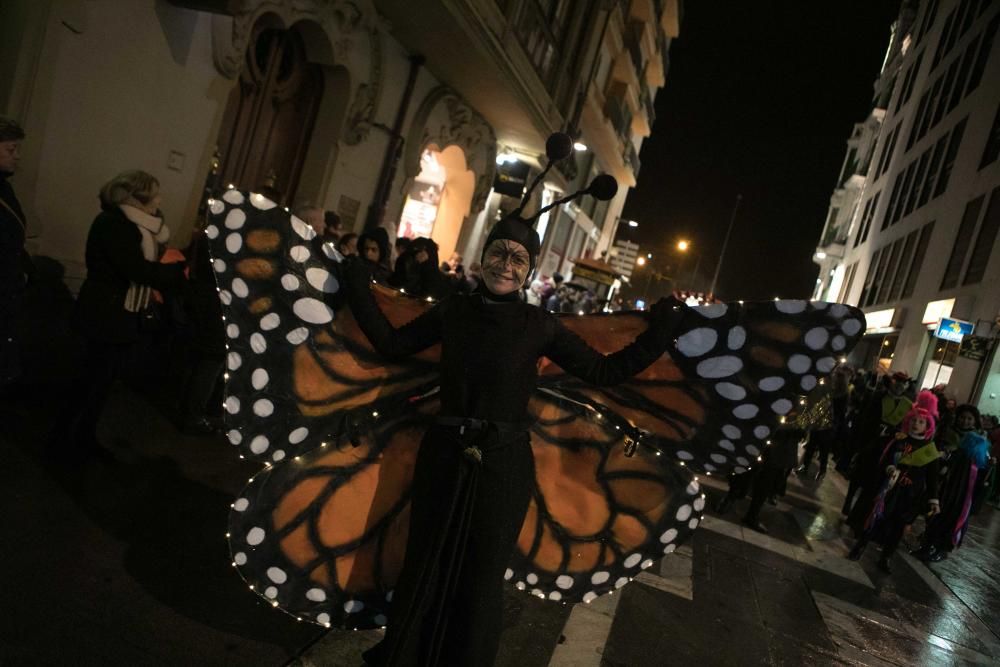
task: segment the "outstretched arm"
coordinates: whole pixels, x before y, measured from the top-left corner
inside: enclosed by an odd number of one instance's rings
[[[598,386],[609,386],[622,383],[644,370],[663,354],[674,337],[674,331],[684,315],[686,307],[679,301],[672,297],[658,302],[649,313],[650,326],[631,343],[619,351],[606,355],[594,350],[578,335],[567,328],[555,316],[551,318],[553,331],[545,356],[569,373],[591,384]]]
[[[371,287],[371,271],[363,262],[349,259],[344,272],[347,299],[356,321],[377,352],[388,358],[401,358],[417,353],[439,342],[441,337],[441,303],[437,304],[408,323],[398,328],[393,327],[376,302]]]

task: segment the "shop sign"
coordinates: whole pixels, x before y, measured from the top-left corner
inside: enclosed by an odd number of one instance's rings
[[[493,185],[493,189],[500,194],[511,196],[520,199],[526,186],[530,165],[526,162],[519,160],[509,160],[497,166]]]
[[[573,275],[574,279],[580,277],[592,280],[599,283],[612,286],[615,280],[615,275],[596,270],[592,268],[578,264],[575,264],[573,268]]]
[[[893,317],[895,313],[895,309],[886,309],[882,310],[865,313],[866,327],[866,333],[880,333],[885,329],[890,329],[892,326]]]
[[[980,336],[970,335],[963,338],[959,352],[959,356],[978,361],[984,360],[988,353],[990,348],[990,338]]]
[[[948,299],[940,300],[929,302],[927,305],[921,323],[927,325],[937,323],[939,319],[951,317],[950,316],[956,300],[953,297]]]
[[[961,343],[964,336],[971,335],[974,330],[974,323],[948,318],[941,318],[941,319],[935,331],[935,336],[943,340],[950,342]]]

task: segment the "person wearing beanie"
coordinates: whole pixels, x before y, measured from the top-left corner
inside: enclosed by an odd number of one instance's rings
[[[851,560],[860,560],[868,544],[876,535],[881,537],[883,549],[877,566],[884,572],[891,573],[891,561],[907,526],[911,524],[924,509],[926,500],[929,518],[941,513],[938,489],[940,455],[933,440],[937,410],[936,400],[930,392],[921,392],[916,405],[906,414],[900,431],[889,440],[878,462],[880,481],[879,491],[868,508],[862,534],[848,555]]]
[[[21,374],[20,356],[15,333],[25,286],[31,270],[31,260],[25,249],[27,219],[11,185],[9,179],[16,171],[20,157],[20,147],[25,135],[19,124],[11,119],[0,116],[0,389],[13,383]]]

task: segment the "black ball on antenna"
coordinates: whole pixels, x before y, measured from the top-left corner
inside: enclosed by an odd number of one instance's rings
[[[559,161],[565,159],[571,155],[573,151],[573,140],[568,134],[557,132],[550,135],[546,142],[546,156],[550,162]]]
[[[595,177],[588,187],[587,192],[597,199],[603,201],[611,200],[616,194],[618,190],[618,185],[616,180],[612,175],[602,173]]]

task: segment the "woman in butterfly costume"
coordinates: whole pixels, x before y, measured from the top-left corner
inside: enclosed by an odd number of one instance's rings
[[[538,237],[517,211],[491,230],[482,261],[490,279],[479,292],[429,303],[370,282],[362,264],[347,263],[304,224],[260,195],[231,190],[210,203],[212,248],[229,339],[226,405],[228,436],[241,455],[267,464],[234,501],[229,533],[233,562],[252,589],[267,601],[304,621],[359,628],[389,625],[384,642],[366,657],[372,664],[490,665],[498,648],[502,579],[536,596],[559,602],[586,602],[621,587],[689,536],[699,523],[706,500],[693,473],[720,474],[752,467],[779,418],[847,353],[865,327],[862,313],[845,305],[794,301],[685,307],[669,300],[648,312],[558,317],[518,301],[515,294],[537,258]],[[550,162],[570,154],[571,141],[562,135],[546,145]],[[613,178],[600,176],[584,192],[613,197]]]

